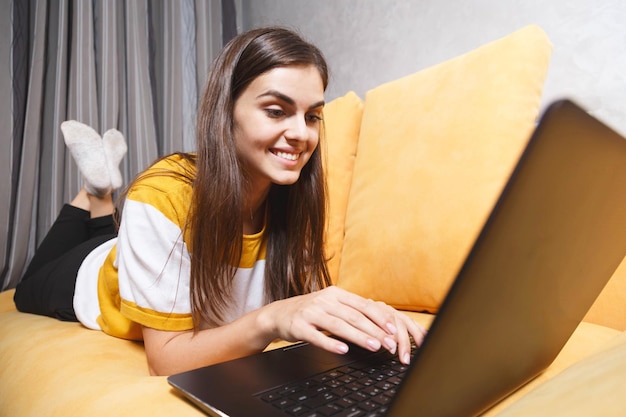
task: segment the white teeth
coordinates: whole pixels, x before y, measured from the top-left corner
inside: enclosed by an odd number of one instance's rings
[[[297,154],[289,153],[285,152],[278,151],[274,153],[279,157],[293,161],[297,160],[299,156],[299,154]]]

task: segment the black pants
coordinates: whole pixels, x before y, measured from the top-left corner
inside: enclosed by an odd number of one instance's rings
[[[70,205],[65,205],[35,254],[16,289],[14,299],[16,306],[19,311],[53,317],[65,321],[77,321],[73,306],[73,299],[77,273],[83,261],[89,253],[99,245],[116,236],[116,229],[113,216],[107,216],[90,219],[89,212]]]

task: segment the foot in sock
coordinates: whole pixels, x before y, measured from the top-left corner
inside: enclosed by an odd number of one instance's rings
[[[90,194],[101,197],[105,195],[111,191],[111,182],[102,140],[99,134],[89,126],[79,122],[72,120],[61,123],[61,129],[63,133],[66,146],[67,146],[83,177],[85,190]]]
[[[85,124],[72,120],[61,123],[61,128],[66,143],[83,177],[85,190],[90,194],[98,197],[102,197],[116,189],[122,185],[122,178],[118,167],[119,163],[126,152],[126,146],[123,136],[118,131],[109,131],[105,142],[95,130]]]
[[[123,179],[119,169],[119,165],[127,150],[127,146],[122,133],[115,129],[110,129],[104,133],[102,140],[108,168],[112,189],[115,190],[121,187],[123,183]]]

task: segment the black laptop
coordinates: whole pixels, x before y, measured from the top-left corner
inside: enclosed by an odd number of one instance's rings
[[[353,346],[347,355],[333,354],[303,343],[171,376],[168,382],[207,413],[216,416],[384,416],[395,417],[422,416],[473,416],[483,412],[542,372],[558,354],[626,254],[626,140],[570,101],[554,102],[545,112],[491,214],[444,301],[422,345],[414,351],[410,367],[404,366],[386,352],[373,353]]]

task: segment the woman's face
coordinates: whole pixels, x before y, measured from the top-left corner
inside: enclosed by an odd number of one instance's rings
[[[245,166],[254,187],[258,191],[269,187],[271,183],[282,185],[294,184],[298,179],[301,171],[310,158],[318,143],[324,100],[324,86],[320,75],[315,66],[291,66],[275,68],[257,77],[244,90],[234,104],[234,137],[239,158]]]

